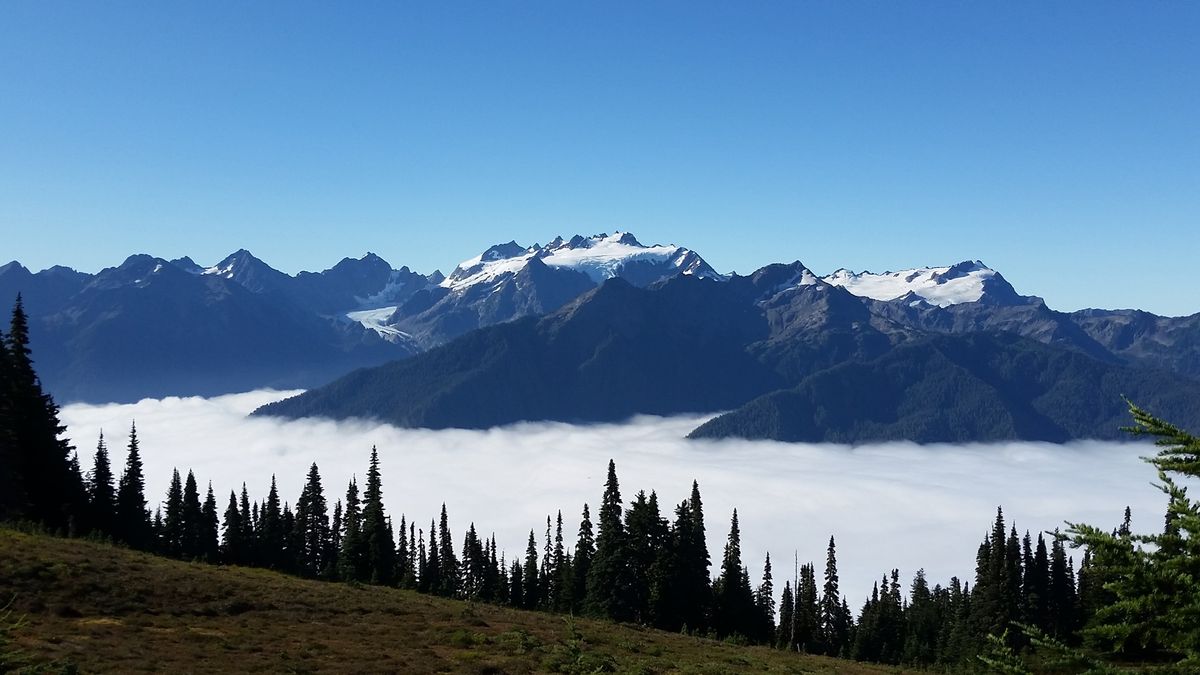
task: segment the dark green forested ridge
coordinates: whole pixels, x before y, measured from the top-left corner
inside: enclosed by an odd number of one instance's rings
[[[1171,476],[1200,477],[1200,440],[1135,408],[1136,433],[1158,437],[1162,452],[1152,459],[1170,504],[1161,534],[1134,535],[1128,510],[1123,523],[1110,531],[1072,523],[1064,533],[1021,533],[999,510],[978,547],[973,578],[932,584],[919,569],[907,585],[897,570],[881,564],[881,577],[856,615],[848,605],[839,579],[836,538],[829,536],[824,565],[800,564],[779,595],[769,555],[760,579],[752,580],[741,550],[742,520],[732,511],[720,561],[710,561],[700,485],[693,481],[690,496],[665,514],[654,491],[623,498],[615,463],[610,461],[598,510],[585,505],[577,536],[562,531],[561,513],[547,517],[542,539],[531,529],[524,550],[510,556],[472,522],[458,539],[444,503],[426,530],[403,513],[398,521],[384,507],[385,482],[373,447],[362,483],[353,478],[331,509],[317,465],[310,465],[294,509],[272,480],[264,501],[251,501],[245,484],[230,492],[219,523],[216,491],[189,471],[174,470],[166,496],[152,515],[147,507],[136,427],[131,427],[121,474],[115,477],[106,439],[98,440],[93,470],[84,479],[64,440],[53,400],[38,388],[18,303],[3,349],[3,394],[0,403],[4,519],[34,523],[58,534],[101,537],[166,556],[209,563],[264,567],[314,579],[404,587],[430,594],[548,612],[569,612],[793,650],[875,662],[970,670],[988,664],[1014,672],[1046,664],[1046,651],[1067,652],[1080,663],[1132,659],[1184,673],[1198,664],[1200,645],[1200,507]]]

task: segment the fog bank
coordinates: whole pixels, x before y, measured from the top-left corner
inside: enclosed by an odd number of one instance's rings
[[[836,535],[842,589],[856,610],[876,578],[896,566],[905,582],[922,566],[932,582],[944,583],[953,575],[973,581],[975,553],[1000,504],[1022,534],[1060,527],[1065,520],[1115,526],[1127,504],[1133,509],[1135,527],[1155,527],[1164,511],[1164,497],[1149,484],[1156,476],[1138,457],[1153,452],[1151,446],[1128,443],[1078,442],[1062,445],[1031,443],[919,446],[904,442],[852,447],[755,441],[687,441],[683,436],[707,417],[641,417],[619,424],[524,423],[485,431],[404,429],[366,421],[280,420],[245,417],[254,408],[296,392],[259,391],[211,398],[170,398],[126,404],[64,406],[62,416],[85,471],[90,467],[98,434],[103,428],[116,474],[122,470],[130,422],[136,419],[152,510],[165,494],[172,468],[193,469],[202,486],[211,480],[223,513],[230,490],[247,483],[252,499],[262,499],[275,473],[282,499],[295,503],[310,462],[319,464],[331,510],[352,475],[364,475],[372,445],[379,447],[386,509],[398,523],[401,512],[425,529],[445,501],[457,549],[470,521],[483,534],[495,533],[499,547],[521,555],[530,528],[542,542],[546,516],[562,508],[567,540],[573,544],[583,502],[598,507],[609,457],[615,459],[623,497],[628,503],[639,489],[656,490],[666,518],[689,493],[692,479],[700,481],[715,575],[733,507],[739,510],[745,560],[757,585],[765,552],[770,549],[778,590],[792,574],[793,551],[822,570],[829,535]]]

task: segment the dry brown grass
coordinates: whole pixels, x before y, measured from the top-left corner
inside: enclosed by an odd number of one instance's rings
[[[72,663],[83,672],[237,672],[488,673],[591,672],[599,666],[625,673],[898,673],[897,669],[787,653],[601,622],[446,600],[393,589],[306,581],[262,570],[208,566],[168,560],[97,543],[24,534],[0,528],[0,606],[12,596],[15,612],[26,620],[15,636],[17,646],[34,661]]]

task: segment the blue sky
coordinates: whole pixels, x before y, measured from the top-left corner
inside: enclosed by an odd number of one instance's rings
[[[628,229],[644,241],[687,244],[723,271],[748,272],[767,262],[798,259],[822,274],[841,267],[876,271],[978,258],[1001,271],[1022,292],[1041,294],[1055,308],[1135,306],[1170,315],[1200,312],[1200,5],[1192,3],[675,2],[309,3],[71,3],[5,2],[0,40],[0,255],[37,269],[58,263],[93,272],[137,251],[210,263],[243,246],[285,272],[321,268],[368,250],[421,271],[444,270],[498,241],[545,242],[555,235]]]

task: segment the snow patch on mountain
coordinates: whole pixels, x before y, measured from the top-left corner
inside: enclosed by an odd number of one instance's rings
[[[998,274],[979,261],[968,261],[949,267],[930,267],[880,273],[863,272],[857,273],[844,269],[840,269],[821,279],[827,283],[844,288],[852,294],[882,301],[893,300],[910,294],[933,305],[944,307],[952,305],[979,301],[984,295],[986,283]]]
[[[411,340],[411,336],[407,333],[398,329],[394,326],[388,325],[388,321],[398,307],[390,306],[349,312],[345,314],[346,318],[353,322],[361,324],[364,328],[374,331],[384,338],[392,342],[406,341]]]
[[[616,232],[588,237],[576,236],[567,241],[559,237],[544,246],[536,245],[524,248],[514,242],[493,246],[480,255],[462,262],[440,285],[452,289],[462,289],[479,284],[496,282],[523,269],[535,257],[549,267],[565,268],[584,273],[596,283],[621,275],[622,269],[630,265],[644,263],[678,269],[677,273],[716,278],[723,278],[708,266],[698,255],[688,249],[672,245],[643,245],[630,233]]]

